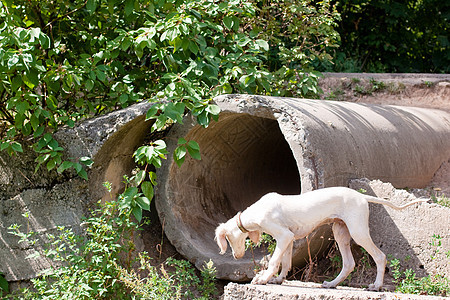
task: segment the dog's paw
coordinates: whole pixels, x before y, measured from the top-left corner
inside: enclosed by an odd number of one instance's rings
[[[380,291],[381,288],[382,287],[374,284],[370,284],[367,289],[367,290],[372,291]]]
[[[322,287],[325,288],[336,288],[336,285],[331,283],[332,282],[325,281],[322,283]]]
[[[251,284],[259,285],[263,285],[267,283],[269,281],[265,279],[264,272],[261,272],[259,273],[255,276],[251,282]]]
[[[263,285],[267,283],[266,281],[262,280],[259,278],[253,278],[253,281],[252,279],[251,284],[258,285]]]
[[[274,277],[269,280],[268,283],[271,284],[282,284],[284,280],[284,278],[279,276],[278,277]]]

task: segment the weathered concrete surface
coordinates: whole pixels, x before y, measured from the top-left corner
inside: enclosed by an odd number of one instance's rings
[[[445,252],[450,251],[450,208],[433,203],[422,203],[399,211],[380,205],[370,203],[370,216],[369,223],[371,236],[375,244],[387,255],[400,260],[402,267],[414,270],[418,276],[425,276],[429,274],[439,274],[449,276],[450,272],[449,259]],[[357,190],[362,189],[366,190],[367,194],[388,199],[399,206],[414,200],[418,197],[429,197],[424,190],[417,190],[418,195],[404,190],[395,189],[390,183],[384,183],[378,180],[372,181],[363,179],[350,181],[350,187]]]
[[[71,173],[60,175],[54,171],[48,172],[43,168],[34,174],[35,156],[31,150],[10,158],[5,152],[0,152],[0,271],[4,273],[7,281],[18,281],[33,278],[41,271],[49,267],[51,263],[44,257],[25,259],[36,250],[41,250],[46,240],[45,236],[49,233],[55,234],[58,226],[65,226],[71,228],[76,232],[80,231],[79,225],[90,204],[104,196],[107,192],[102,186],[103,181],[112,181],[115,191],[121,189],[122,174],[129,174],[134,165],[132,155],[134,149],[142,144],[151,123],[143,120],[150,103],[142,103],[123,110],[114,112],[105,116],[79,123],[75,128],[65,128],[59,131],[55,137],[66,150],[68,158],[92,157],[96,163],[88,173],[90,179],[88,183]],[[8,227],[14,224],[20,224],[22,231],[33,231],[39,234],[32,238],[38,238],[39,242],[34,246],[19,243],[17,238],[8,233]],[[29,213],[29,223],[21,214]]]
[[[173,151],[180,137],[197,141],[202,149],[202,161],[187,160],[180,169],[170,158],[157,174],[163,180],[157,187],[156,203],[160,219],[165,221],[165,232],[178,251],[200,267],[204,262],[212,258],[217,268],[219,278],[242,281],[253,277],[254,260],[259,261],[262,257],[261,253],[249,253],[241,260],[235,262],[229,251],[224,257],[218,254],[218,248],[214,241],[214,229],[220,222],[224,222],[259,199],[265,193],[275,191],[285,194],[292,194],[329,186],[347,186],[350,179],[366,177],[390,182],[396,187],[422,187],[427,185],[440,165],[450,158],[450,114],[444,111],[407,107],[365,105],[352,103],[243,95],[225,95],[214,99],[223,111],[218,122],[213,123],[205,130],[188,117],[182,125],[175,125],[167,136],[169,151]],[[313,253],[326,248],[329,227],[322,227],[311,239]],[[307,256],[307,245],[303,239],[295,243],[294,263],[301,263]]]
[[[319,284],[294,281],[287,281],[280,285],[257,285],[229,283],[226,287],[225,285],[223,300],[248,300],[252,299],[265,300],[276,300],[274,299],[293,300],[307,299],[316,300],[316,299],[329,300],[351,299],[358,300],[417,300],[446,300],[450,299],[449,297],[428,296],[383,292],[372,292],[354,288],[340,286],[335,289],[327,289],[321,288]]]
[[[90,186],[90,194],[93,199],[99,199],[107,196],[107,192],[102,186],[103,182],[107,181],[111,183],[113,188],[112,193],[114,194],[122,188],[123,175],[130,173],[131,169],[135,167],[134,160],[132,156],[137,147],[141,146],[148,133],[153,121],[145,121],[145,114],[152,104],[144,102],[125,108],[97,118],[87,120],[79,124],[74,128],[66,128],[57,132],[56,137],[60,143],[67,152],[67,157],[80,157],[87,156],[93,158],[94,164],[90,173],[89,188]]]

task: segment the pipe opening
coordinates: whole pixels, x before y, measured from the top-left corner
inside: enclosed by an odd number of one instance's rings
[[[299,194],[301,190],[300,178],[296,161],[291,150],[280,129],[276,120],[253,116],[248,114],[222,113],[219,122],[212,122],[207,129],[196,126],[187,133],[186,140],[193,140],[199,142],[202,159],[197,161],[190,158],[180,167],[173,163],[170,169],[168,178],[171,192],[170,206],[173,214],[186,229],[184,234],[194,247],[198,247],[199,252],[210,252],[217,256],[218,248],[213,239],[215,229],[219,222],[224,222],[256,201],[263,195],[269,192],[277,192],[281,194]],[[251,254],[247,253],[250,259]]]

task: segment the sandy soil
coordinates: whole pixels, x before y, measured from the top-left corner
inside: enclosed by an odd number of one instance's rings
[[[427,81],[419,83],[405,83],[401,81],[386,80],[386,81],[368,78],[364,78],[360,79],[355,77],[350,78],[348,77],[326,77],[320,80],[320,86],[324,92],[321,98],[325,99],[365,103],[406,106],[411,106],[440,109],[450,111],[450,75],[449,80],[436,82]]]

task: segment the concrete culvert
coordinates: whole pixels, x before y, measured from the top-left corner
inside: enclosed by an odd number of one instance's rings
[[[234,261],[229,250],[224,256],[219,255],[219,250],[214,240],[214,231],[218,224],[227,220],[256,201],[264,194],[273,191],[283,194],[295,194],[329,186],[347,185],[350,179],[365,177],[390,182],[396,187],[425,187],[442,163],[450,159],[450,114],[444,111],[406,107],[365,105],[350,103],[243,95],[226,95],[215,98],[222,111],[218,122],[214,122],[206,129],[196,125],[192,117],[186,117],[184,124],[176,124],[167,135],[168,150],[173,151],[180,137],[200,143],[202,161],[189,159],[179,168],[170,157],[158,173],[159,182],[156,193],[156,206],[167,236],[180,253],[201,268],[205,261],[213,260],[218,272],[218,278],[245,282],[253,277],[254,261],[259,261],[265,253],[248,251],[243,259]],[[310,248],[313,255],[326,249],[330,229],[326,226],[313,233],[310,239]],[[294,263],[298,265],[308,260],[306,240],[299,240],[294,245]]]

